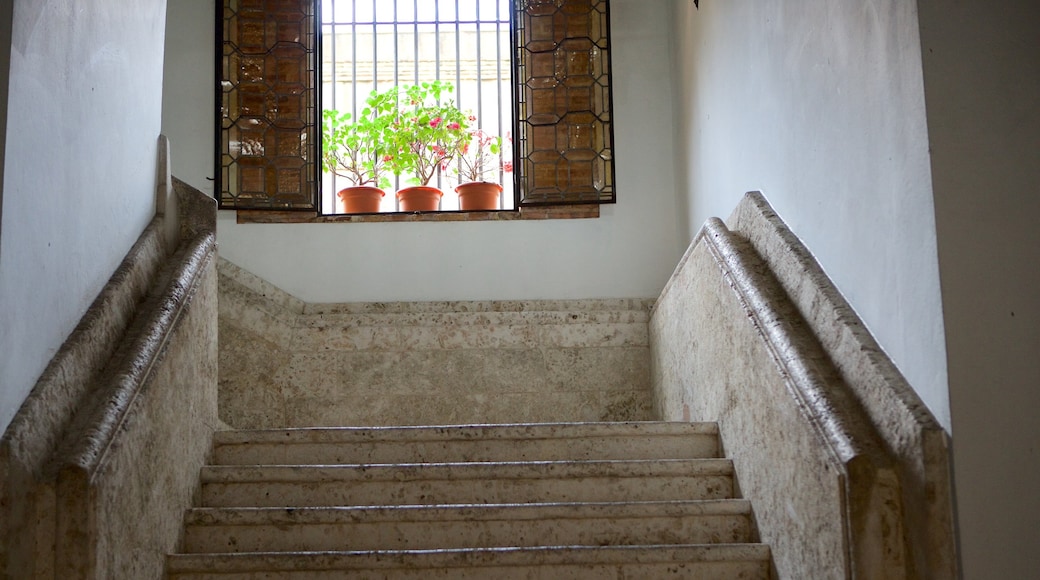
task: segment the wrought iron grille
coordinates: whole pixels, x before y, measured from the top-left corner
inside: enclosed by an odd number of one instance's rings
[[[322,102],[324,108],[350,113],[356,119],[370,91],[437,80],[450,82],[455,87],[452,97],[459,108],[476,116],[475,127],[509,141],[513,128],[511,45],[510,24],[511,0],[322,0]],[[335,214],[337,207],[335,192],[344,186],[344,180],[333,174],[324,174],[322,181],[322,211]],[[504,185],[501,208],[513,208],[513,176],[501,170],[494,177]],[[447,190],[454,182],[442,170],[431,185]],[[457,209],[457,198],[445,194],[441,209]],[[381,210],[396,210],[394,195],[386,195]],[[504,167],[512,168],[512,158]],[[404,185],[397,179],[395,187]]]

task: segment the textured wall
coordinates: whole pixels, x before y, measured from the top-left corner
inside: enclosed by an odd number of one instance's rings
[[[220,342],[220,417],[234,427],[489,423],[543,421],[641,420],[650,418],[648,323],[648,300],[418,303],[380,303],[309,306],[226,261],[221,265]]]
[[[733,458],[744,498],[751,499],[763,543],[769,543],[780,578],[903,578],[903,546],[899,516],[898,483],[875,434],[855,418],[832,391],[840,380],[822,357],[811,333],[806,332],[763,265],[720,223],[691,248],[656,305],[651,322],[653,381],[659,414],[666,420],[718,421],[726,455]]]
[[[36,385],[31,396],[22,404],[0,441],[0,495],[4,511],[0,523],[4,547],[0,552],[0,570],[12,577],[30,577],[39,568],[53,567],[54,501],[54,452],[83,401],[89,400],[94,387],[94,378],[102,371],[136,313],[135,305],[142,302],[168,250],[163,243],[161,223],[156,219],[145,231],[67,341],[54,357]],[[42,551],[34,557],[34,550]]]
[[[165,567],[165,555],[175,547],[181,532],[180,514],[191,504],[198,481],[198,473],[208,453],[213,432],[217,427],[217,316],[217,290],[215,256],[211,246],[206,264],[195,282],[191,303],[177,322],[148,381],[126,412],[118,438],[105,451],[105,456],[88,478],[72,477],[68,483],[63,472],[59,480],[59,521],[74,512],[91,514],[88,525],[59,538],[59,543],[73,541],[84,549],[73,562],[69,560],[70,550],[62,550],[59,562],[60,577],[119,578],[156,578]],[[58,531],[72,532],[60,524]]]

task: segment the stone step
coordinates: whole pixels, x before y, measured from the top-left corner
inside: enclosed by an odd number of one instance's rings
[[[654,460],[437,463],[426,464],[205,466],[201,472],[203,507],[296,507],[433,504],[652,501],[733,498],[733,463],[725,459]]]
[[[169,556],[167,562],[168,578],[172,580],[255,580],[327,580],[346,577],[361,579],[427,579],[432,578],[518,580],[545,579],[600,580],[606,578],[696,578],[704,580],[766,580],[770,579],[769,548],[760,544],[719,544],[715,545],[617,546],[584,547],[574,546],[413,551],[379,551],[211,554],[180,554]]]
[[[719,457],[718,428],[716,423],[632,422],[628,423],[585,423],[359,428],[287,429],[217,432],[214,437],[213,463],[227,465],[287,464],[335,464],[497,461],[608,460],[633,459],[710,458]]]
[[[359,550],[425,550],[458,548],[521,547],[564,545],[706,544],[751,542],[753,538],[749,503],[743,500],[657,502],[392,506],[320,508],[199,508],[188,511],[185,520],[184,552],[270,552]]]

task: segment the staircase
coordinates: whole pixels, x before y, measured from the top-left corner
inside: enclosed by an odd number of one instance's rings
[[[211,462],[201,470],[201,505],[186,512],[181,553],[168,556],[167,573],[170,580],[381,578],[590,578],[641,578],[770,579],[770,549],[756,541],[749,502],[737,498],[732,461],[720,458],[717,425],[641,422],[265,430],[217,432]]]

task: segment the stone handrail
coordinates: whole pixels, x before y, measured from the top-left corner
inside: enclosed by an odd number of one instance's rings
[[[773,210],[761,192],[753,191],[747,193],[728,221],[730,227],[744,237],[776,277],[788,297],[827,353],[839,374],[883,440],[887,452],[895,463],[903,496],[904,530],[907,536],[908,568],[920,578],[955,578],[959,575],[954,530],[949,438],[945,431],[807,249]]]
[[[735,462],[741,491],[752,502],[762,540],[770,544],[779,578],[907,578],[900,482],[884,443],[771,272],[747,241],[714,218],[705,224],[662,293],[651,319],[655,380],[659,409],[664,419],[718,420],[724,447]]]
[[[0,577],[45,579],[158,578],[162,573],[166,554],[177,546],[181,516],[197,486],[197,473],[207,454],[212,431],[216,428],[216,201],[170,176],[167,141],[161,136],[156,215],[44,373],[0,442],[0,530],[4,534],[0,560]]]
[[[785,378],[789,393],[795,399],[804,419],[809,422],[832,457],[834,468],[842,475],[847,512],[844,522],[850,569],[854,578],[905,578],[902,534],[899,485],[892,462],[885,452],[883,443],[857,402],[844,387],[812,335],[801,328],[778,285],[747,243],[730,231],[720,219],[710,218],[702,229],[702,243],[725,273],[726,280],[739,298],[746,313],[753,321]],[[791,490],[778,489],[776,493],[789,494]]]

